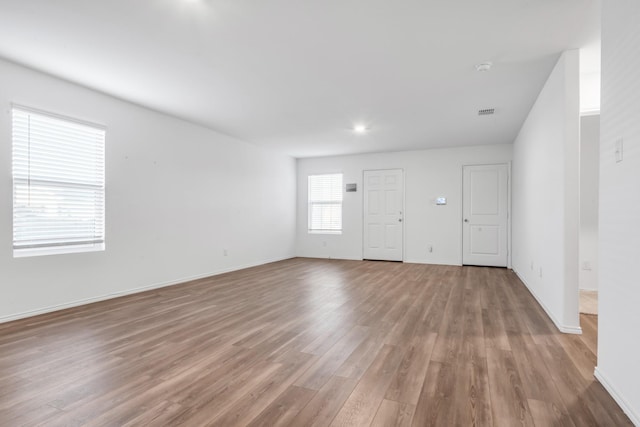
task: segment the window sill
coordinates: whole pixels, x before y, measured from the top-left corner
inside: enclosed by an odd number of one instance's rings
[[[13,251],[13,257],[16,258],[33,257],[38,256],[55,255],[90,252],[105,251],[105,246],[104,242],[99,244],[73,245],[67,246],[49,247],[37,248],[15,249]]]
[[[336,235],[340,235],[342,234],[342,230],[330,231],[332,230],[308,230],[308,234],[323,234]]]

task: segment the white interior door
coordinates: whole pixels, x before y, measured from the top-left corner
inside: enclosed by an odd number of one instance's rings
[[[506,163],[496,165],[463,166],[463,264],[471,265],[506,267],[508,260],[508,169]]]
[[[374,260],[403,261],[403,219],[404,200],[403,171],[399,169],[383,170],[364,171],[364,227],[363,258]]]

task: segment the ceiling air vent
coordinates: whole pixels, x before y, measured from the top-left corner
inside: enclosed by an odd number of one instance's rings
[[[495,113],[495,109],[493,108],[489,108],[487,109],[482,109],[478,110],[478,114],[479,116],[492,115]]]

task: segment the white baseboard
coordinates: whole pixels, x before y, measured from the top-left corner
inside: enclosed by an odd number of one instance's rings
[[[406,258],[401,261],[407,263],[415,264],[434,265],[459,266],[463,265],[461,263],[438,260],[433,261],[433,260],[428,261],[423,259],[411,258]],[[361,261],[364,259],[361,257],[346,256],[340,257],[333,257],[323,256],[304,254],[297,254],[297,257],[315,259],[324,259],[347,260],[357,260]]]
[[[460,263],[452,262],[448,262],[440,260],[431,261],[427,261],[423,259],[413,259],[409,258],[411,259],[404,259],[404,261],[402,262],[415,264],[432,265],[436,265],[457,266],[462,266],[462,264]]]
[[[341,257],[325,256],[307,255],[299,254],[295,256],[299,258],[318,259],[323,259],[340,260],[344,260],[363,261],[362,257]]]
[[[521,281],[523,282],[530,293],[536,300],[543,309],[554,324],[560,332],[571,334],[582,334],[582,329],[578,326],[570,326],[562,324],[554,315],[548,308],[544,303],[536,294],[526,281],[522,275],[514,268],[512,269]]]
[[[214,271],[153,284],[108,294],[45,307],[42,308],[0,317],[0,323],[4,323],[30,317],[80,306],[124,296],[183,283],[195,280],[249,268],[293,258],[295,256],[286,256],[286,257],[270,259]]]
[[[611,383],[607,376],[606,376],[597,366],[594,371],[594,376],[603,386],[630,419],[632,423],[636,426],[640,427],[640,415],[636,413],[633,409],[628,403],[616,390]]]

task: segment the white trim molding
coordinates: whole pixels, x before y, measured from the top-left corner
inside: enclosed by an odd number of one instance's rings
[[[523,283],[529,292],[536,300],[560,332],[571,334],[582,334],[582,329],[578,326],[570,326],[562,324],[554,315],[537,295],[533,292],[531,288],[521,274],[514,268],[513,270],[518,277]]]
[[[616,390],[606,375],[596,366],[594,372],[594,376],[602,385],[605,389],[612,397],[620,407],[623,411],[630,419],[632,423],[636,426],[640,427],[640,414],[636,413],[633,409],[628,403]]]

